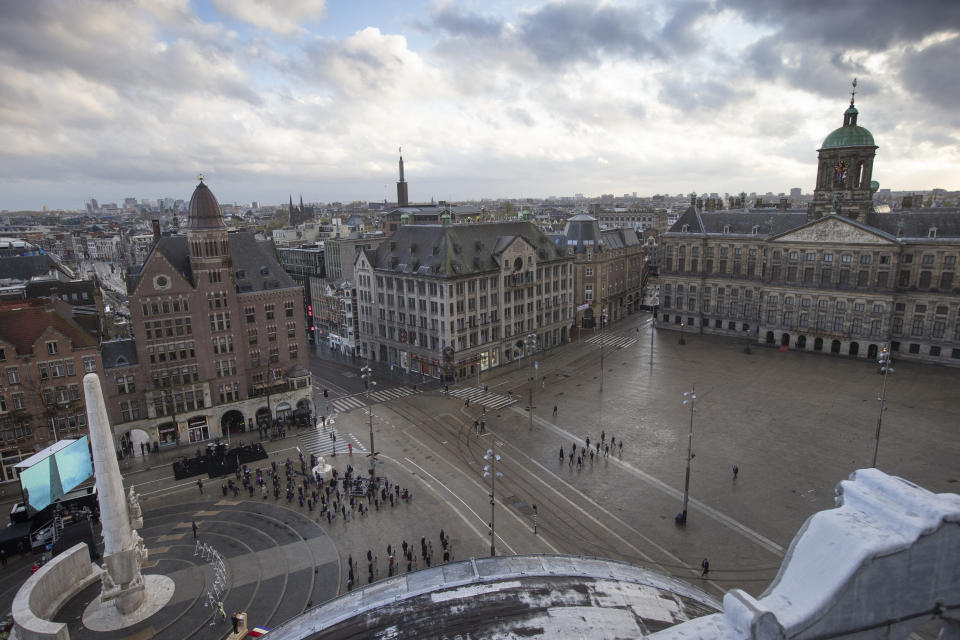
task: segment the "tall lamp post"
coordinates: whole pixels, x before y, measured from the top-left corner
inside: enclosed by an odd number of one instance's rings
[[[367,408],[369,419],[369,427],[370,449],[368,456],[370,459],[370,466],[369,473],[372,481],[375,477],[376,455],[377,453],[374,444],[374,437],[372,420],[373,416],[373,410],[370,401],[370,397],[371,387],[377,383],[372,380],[372,370],[368,365],[361,368],[362,375],[361,376],[365,383],[366,391]]]
[[[680,326],[680,335],[679,339],[678,344],[682,345],[686,344],[683,331],[685,322],[681,321]]]
[[[600,392],[602,393],[603,389],[604,373],[604,363],[603,365],[604,352],[605,315],[607,311],[605,298],[601,303],[600,323],[601,325],[600,354]]]
[[[490,464],[484,466],[483,475],[484,478],[491,477],[491,491],[489,495],[491,510],[490,533],[491,540],[490,547],[490,557],[496,556],[495,547],[495,483],[497,477],[502,477],[502,473],[496,471],[496,464],[501,458],[494,450],[496,445],[495,436],[493,442],[493,448],[488,449],[483,459]]]
[[[658,294],[654,297],[653,304],[653,311],[651,321],[651,330],[650,334],[651,338],[650,355],[650,366],[653,367],[653,357],[654,343],[655,327],[656,317],[658,309],[659,303],[659,296]]]
[[[880,434],[883,414],[886,409],[885,404],[885,392],[888,374],[894,372],[892,365],[892,361],[889,346],[885,346],[882,351],[878,359],[880,366],[880,371],[883,375],[881,394],[878,398],[880,402],[880,409],[877,423],[875,447],[873,458],[872,467],[875,468],[877,464],[878,451]]]
[[[529,389],[529,400],[528,404],[529,422],[529,428],[532,429],[532,419],[534,407],[533,400],[534,366],[534,357],[538,336],[534,333],[529,333],[525,340],[525,346],[527,353],[530,358]]]
[[[678,524],[685,524],[687,519],[690,477],[691,468],[692,452],[693,418],[696,410],[695,405],[696,398],[694,385],[691,390],[683,393],[683,405],[690,404],[690,415],[688,439],[688,448],[686,465],[683,504],[681,513],[677,515],[675,519]]]

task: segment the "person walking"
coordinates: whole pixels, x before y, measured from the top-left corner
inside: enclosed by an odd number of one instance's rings
[[[733,479],[736,480],[738,476],[739,470],[738,466],[734,464],[733,469]]]
[[[558,405],[555,404],[553,410],[553,417],[556,417],[557,415],[558,409]]]
[[[197,537],[198,528],[199,528],[195,520],[193,521],[192,522],[192,530],[194,539],[196,540],[198,536]]]
[[[709,563],[707,558],[704,558],[701,564],[702,570],[701,577],[706,576],[709,572],[710,568],[709,567]]]
[[[198,487],[200,494],[203,494],[203,484],[202,479],[198,478],[197,483],[196,483]]]
[[[621,439],[618,443],[618,451],[620,456],[622,457],[623,440]]]
[[[565,457],[564,452],[563,446],[560,447],[559,458],[561,463],[563,462]]]

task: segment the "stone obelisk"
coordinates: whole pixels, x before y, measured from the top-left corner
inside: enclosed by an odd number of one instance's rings
[[[113,438],[99,378],[95,373],[84,375],[83,382],[95,471],[96,483],[104,543],[101,602],[112,602],[120,614],[130,614],[143,604],[146,595],[141,568],[142,561],[146,559],[147,552],[140,537],[132,527],[122,480],[113,442]]]

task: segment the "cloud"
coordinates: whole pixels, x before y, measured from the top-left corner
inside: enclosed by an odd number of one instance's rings
[[[504,22],[501,18],[482,16],[475,13],[463,10],[455,5],[447,4],[431,9],[430,14],[432,25],[453,36],[466,36],[472,38],[490,38],[500,36],[504,28]]]
[[[955,36],[944,41],[932,44],[918,51],[911,51],[904,56],[901,68],[901,75],[905,86],[934,104],[953,111],[960,102],[960,83],[958,83],[957,65],[960,58],[960,36]]]
[[[643,58],[651,56],[658,57],[663,55],[662,47],[651,40],[647,31],[653,24],[653,16],[642,8],[579,2],[554,2],[521,14],[517,32],[518,41],[533,53],[544,66],[561,66],[578,62],[597,64],[603,56]]]
[[[290,36],[305,33],[304,23],[318,22],[326,16],[326,0],[210,0],[220,15],[228,16],[258,28],[269,30],[284,36]]]

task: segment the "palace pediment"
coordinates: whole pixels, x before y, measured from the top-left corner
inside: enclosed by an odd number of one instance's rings
[[[870,245],[893,246],[898,245],[897,241],[885,232],[838,217],[831,216],[808,224],[775,237],[771,238],[771,242],[815,242]]]

